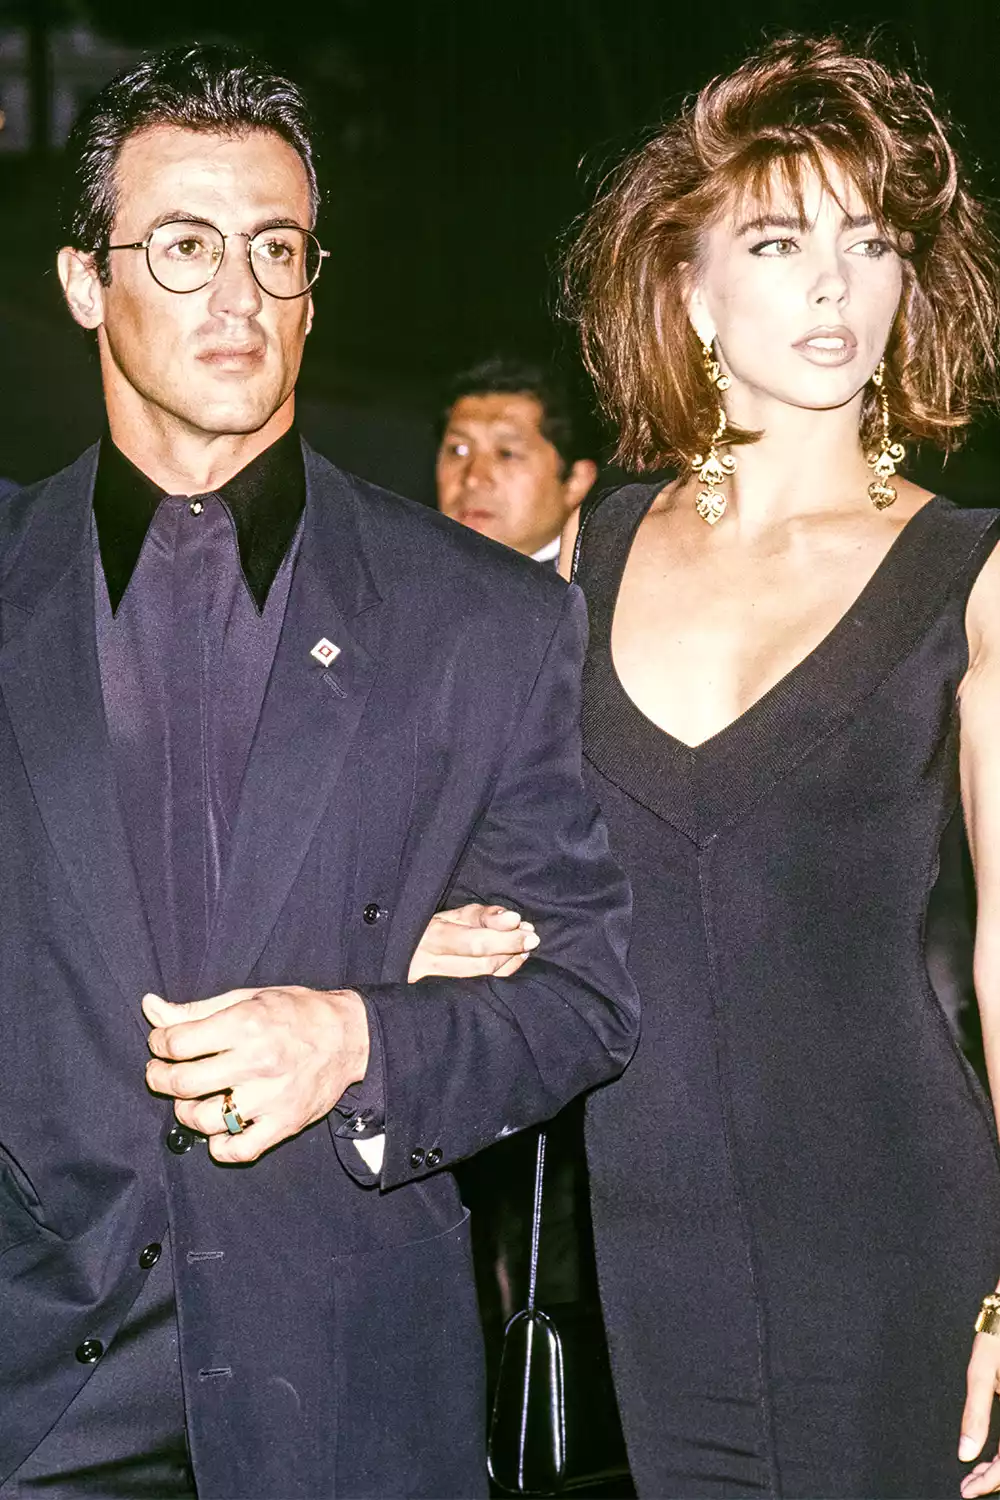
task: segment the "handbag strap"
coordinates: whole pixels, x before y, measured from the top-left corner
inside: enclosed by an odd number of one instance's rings
[[[541,1228],[547,1131],[541,1129],[537,1138],[532,1224],[527,1311],[532,1314],[535,1310],[538,1264]],[[589,520],[597,506],[604,497],[606,491],[589,498],[582,508],[579,528],[573,554],[569,582],[575,581],[578,568],[583,534]]]
[[[609,489],[604,489],[588,496],[580,507],[578,527],[572,557],[569,579],[571,583],[576,581],[580,560],[585,531],[595,512],[603,500],[614,491],[616,487]]]
[[[536,1288],[540,1238],[546,1143],[546,1132],[543,1128],[539,1133],[537,1141],[530,1258],[527,1309],[530,1314],[535,1311]]]

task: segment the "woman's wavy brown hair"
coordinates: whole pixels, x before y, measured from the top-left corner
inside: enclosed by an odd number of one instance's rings
[[[580,322],[583,353],[604,409],[619,431],[616,462],[638,470],[689,462],[714,429],[717,397],[704,372],[700,345],[687,317],[684,292],[690,267],[698,264],[702,234],[713,222],[750,202],[768,205],[776,180],[801,204],[804,172],[813,167],[829,187],[832,168],[855,185],[881,229],[903,257],[903,292],[886,353],[886,388],[895,430],[949,449],[958,444],[977,406],[995,398],[1000,321],[996,245],[984,207],[970,192],[930,90],[905,72],[850,52],[840,39],[790,37],[777,41],[704,87],[678,118],[649,137],[604,183],[565,261],[567,310]],[[876,397],[869,386],[862,408],[861,439],[869,445],[879,425]],[[731,441],[752,441],[757,434],[730,430]]]

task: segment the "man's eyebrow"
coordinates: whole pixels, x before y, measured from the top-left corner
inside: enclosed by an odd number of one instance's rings
[[[214,221],[201,214],[182,208],[176,208],[162,212],[150,225],[150,232],[167,223],[176,222],[199,224],[209,227],[218,228]],[[276,228],[303,228],[296,220],[287,216],[277,216],[258,222],[250,233],[254,234]]]
[[[269,229],[280,228],[293,228],[304,230],[304,226],[300,225],[294,218],[284,216],[271,218],[258,223],[252,233],[256,234]]]
[[[741,222],[737,231],[738,236],[753,232],[774,228],[786,229],[801,233],[807,232],[811,226],[801,215],[763,214],[746,221]],[[858,229],[874,225],[875,221],[870,213],[852,215],[844,213],[841,225],[842,231]]]
[[[446,431],[464,434],[468,434],[477,428],[484,425],[488,426],[490,435],[494,437],[530,437],[530,432],[525,428],[507,420],[495,424],[488,419],[464,418],[455,421],[448,420]]]
[[[212,221],[197,213],[192,212],[183,208],[173,208],[165,211],[158,215],[150,224],[149,228],[150,232],[166,224],[173,222],[181,222],[201,224],[210,227],[214,227]]]

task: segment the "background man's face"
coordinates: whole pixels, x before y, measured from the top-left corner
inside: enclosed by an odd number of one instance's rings
[[[436,472],[439,510],[479,532],[530,556],[557,537],[570,513],[582,501],[597,472],[588,460],[576,464],[564,475],[562,457],[541,432],[543,410],[531,394],[486,393],[461,397],[453,406],[437,457]]]
[[[312,313],[310,296],[284,301],[265,294],[251,276],[243,238],[228,240],[223,262],[214,279],[201,290],[181,295],[160,287],[149,273],[143,251],[127,250],[111,253],[111,285],[94,289],[98,335],[104,381],[109,401],[124,382],[154,416],[169,417],[198,433],[256,433],[292,394]],[[278,135],[260,130],[239,137],[159,125],[130,138],[121,150],[116,173],[118,207],[110,243],[123,244],[144,240],[154,225],[173,219],[206,220],[226,234],[247,233],[282,222],[310,226],[310,193],[305,169],[295,150]]]

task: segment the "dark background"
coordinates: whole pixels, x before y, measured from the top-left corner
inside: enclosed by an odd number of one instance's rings
[[[45,146],[46,60],[58,29],[81,23],[110,41],[141,47],[220,36],[250,44],[304,85],[316,114],[323,194],[319,233],[333,253],[324,271],[300,389],[302,426],[331,456],[369,476],[429,497],[432,422],[442,380],[453,368],[497,349],[544,357],[555,347],[572,348],[572,333],[553,316],[559,244],[605,168],[686,94],[769,35],[786,30],[880,32],[879,47],[918,65],[963,130],[966,152],[987,195],[995,193],[1000,151],[996,120],[1000,3],[897,0],[877,6],[802,0],[719,0],[700,5],[681,0],[326,0],[320,4],[244,0],[0,0],[0,27],[24,27],[34,85],[35,150],[0,157],[0,472],[28,481],[68,461],[98,430],[100,410],[93,357],[61,309],[51,260],[60,240],[55,209],[59,149]],[[942,486],[958,499],[989,504],[1000,496],[1000,435],[985,423],[965,451],[949,462]],[[917,460],[916,475],[934,484],[940,475],[932,456]]]

